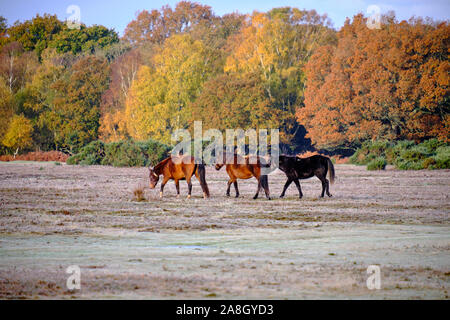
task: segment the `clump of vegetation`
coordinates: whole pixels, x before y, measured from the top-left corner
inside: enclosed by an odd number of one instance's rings
[[[109,165],[117,167],[133,167],[146,166],[157,163],[167,157],[171,147],[153,140],[137,142],[129,140],[125,141],[106,143],[106,144],[100,141],[94,141],[81,149],[79,153],[71,157],[67,160],[67,164],[94,165]]]
[[[81,148],[80,152],[71,157],[67,158],[67,164],[71,165],[75,164],[86,165],[93,165],[100,164],[102,160],[105,156],[105,146],[103,142],[99,141],[92,141],[92,142],[82,148]]]
[[[15,157],[12,155],[4,155],[0,156],[0,161],[12,161],[16,160],[35,161],[49,161],[66,162],[66,161],[69,156],[69,155],[59,151],[49,151],[47,152],[38,151],[34,152],[30,152],[22,155],[19,155]]]
[[[134,200],[139,202],[146,201],[146,199],[144,195],[144,188],[145,188],[143,184],[138,184],[133,190]]]
[[[418,144],[413,141],[400,141],[396,143],[384,141],[370,141],[364,142],[361,146],[350,159],[350,163],[361,165],[367,165],[367,170],[381,170],[385,168],[386,164],[393,164],[397,169],[404,170],[439,169],[446,169],[450,168],[450,144],[436,139],[430,139]]]
[[[384,170],[387,164],[387,162],[385,158],[383,157],[377,157],[369,162],[367,165],[367,170]]]

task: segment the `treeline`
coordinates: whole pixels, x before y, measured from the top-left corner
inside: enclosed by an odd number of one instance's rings
[[[166,6],[158,10],[142,11],[128,25],[121,40],[115,31],[101,26],[83,26],[79,29],[70,29],[55,16],[44,15],[8,26],[4,19],[0,19],[0,135],[1,153],[15,153],[30,150],[60,150],[73,155],[94,140],[110,142],[152,140],[168,145],[173,131],[179,128],[192,129],[194,120],[203,120],[203,129],[250,128],[279,128],[282,142],[298,152],[313,148],[333,150],[359,147],[365,140],[382,140],[413,139],[419,142],[433,137],[448,142],[450,121],[448,97],[449,65],[448,52],[450,32],[448,24],[419,19],[399,22],[392,16],[385,16],[380,29],[368,29],[363,15],[357,15],[340,30],[335,31],[326,15],[320,15],[316,12],[287,7],[245,15],[235,13],[217,17],[209,6],[181,0],[174,8]]]

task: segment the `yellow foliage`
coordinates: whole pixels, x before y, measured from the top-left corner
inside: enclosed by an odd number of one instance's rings
[[[18,149],[24,149],[32,145],[32,136],[33,127],[30,120],[26,118],[22,115],[14,115],[9,125],[5,135],[2,141],[2,144],[9,148]]]

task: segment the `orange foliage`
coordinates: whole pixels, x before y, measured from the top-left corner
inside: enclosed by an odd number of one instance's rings
[[[339,32],[337,46],[324,46],[318,49],[306,66],[307,86],[305,93],[305,106],[298,108],[296,114],[298,122],[307,128],[308,136],[317,147],[324,148],[351,145],[367,139],[408,139],[421,140],[434,137],[447,141],[450,136],[448,111],[449,77],[450,66],[448,55],[448,43],[450,39],[450,28],[448,23],[435,24],[427,23],[419,19],[412,19],[408,22],[396,22],[394,17],[383,17],[382,29],[369,29],[366,25],[366,19],[361,15],[356,15],[352,23],[348,21]]]
[[[66,154],[58,151],[50,151],[48,152],[30,152],[26,154],[22,155],[17,155],[15,158],[11,155],[4,155],[0,156],[0,161],[4,161],[8,162],[9,161],[19,160],[32,161],[51,161],[66,162],[66,160],[70,156]]]

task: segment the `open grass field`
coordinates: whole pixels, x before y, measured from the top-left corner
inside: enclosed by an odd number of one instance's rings
[[[148,185],[147,168],[118,168],[98,166],[72,166],[38,162],[10,162],[0,164],[0,298],[82,298],[205,299],[214,298],[297,299],[310,298],[391,299],[395,298],[448,299],[450,287],[450,170],[396,171],[389,167],[384,171],[366,171],[365,167],[336,165],[336,183],[330,187],[333,197],[320,199],[321,184],[316,177],[302,182],[304,198],[299,200],[295,184],[290,185],[285,199],[278,199],[285,181],[285,175],[278,171],[269,176],[270,191],[274,199],[268,202],[261,192],[259,200],[252,200],[256,188],[256,180],[239,181],[240,198],[225,197],[227,173],[208,168],[206,175],[212,197],[204,201],[198,181],[194,178],[193,199],[186,199],[187,187],[184,181],[180,182],[182,196],[177,200],[173,182],[167,183],[164,199],[159,200],[159,184],[156,190],[144,189],[145,202],[133,201],[133,189],[140,184]],[[66,267],[77,264],[81,269],[81,290],[68,291]],[[381,290],[369,290],[366,285],[368,265],[379,265],[381,272]]]

